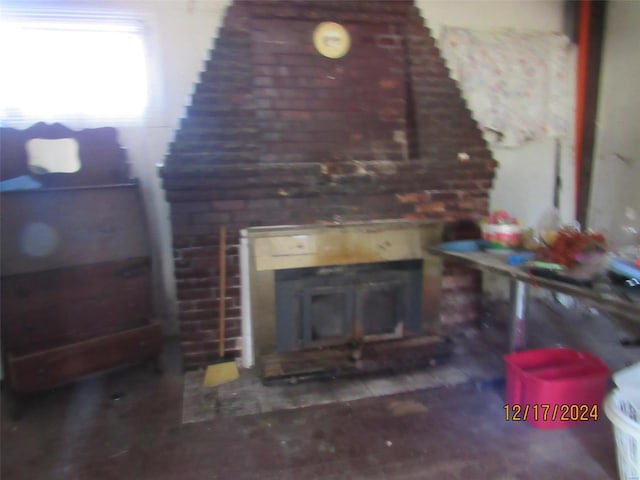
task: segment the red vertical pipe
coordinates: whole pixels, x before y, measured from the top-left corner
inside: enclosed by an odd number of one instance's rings
[[[577,71],[576,106],[576,113],[575,124],[576,128],[575,143],[575,196],[576,218],[578,217],[578,211],[580,199],[580,192],[584,138],[585,106],[587,91],[589,44],[590,38],[590,25],[592,5],[592,0],[581,0],[579,13],[578,48]]]

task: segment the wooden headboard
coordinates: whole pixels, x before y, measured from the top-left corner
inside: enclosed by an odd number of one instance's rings
[[[118,142],[116,129],[111,127],[94,128],[75,131],[59,123],[49,124],[40,122],[24,130],[4,127],[0,129],[0,181],[28,175],[46,187],[72,187],[106,185],[131,182],[125,149]],[[29,169],[26,143],[32,139],[66,139],[64,138],[76,139],[81,165],[80,170],[74,173],[35,173]]]

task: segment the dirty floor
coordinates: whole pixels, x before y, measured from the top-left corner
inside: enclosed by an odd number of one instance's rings
[[[457,335],[452,359],[429,370],[360,380],[338,386],[330,381],[267,388],[251,378],[251,372],[244,372],[235,392],[229,383],[226,394],[199,388],[200,372],[182,372],[177,342],[168,341],[164,354],[165,374],[157,375],[144,365],[96,377],[30,399],[20,420],[11,420],[7,401],[2,402],[0,477],[4,480],[103,479],[205,480],[210,479],[312,480],[317,479],[438,479],[522,480],[531,479],[617,479],[615,450],[611,424],[602,411],[598,420],[562,430],[539,430],[526,423],[505,421],[503,373],[500,355],[506,347],[505,305],[491,305],[480,328]],[[604,318],[581,305],[564,306],[552,300],[532,302],[528,340],[531,347],[561,344],[594,351],[615,370],[640,359],[640,346],[622,347],[620,341],[638,338],[639,331]],[[251,407],[231,408],[233,397],[251,398]]]

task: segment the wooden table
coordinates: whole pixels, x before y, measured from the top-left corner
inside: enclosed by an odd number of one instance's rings
[[[605,281],[597,283],[592,287],[579,286],[569,283],[533,275],[524,268],[512,266],[507,263],[508,256],[503,254],[489,253],[485,251],[467,252],[446,251],[438,248],[431,248],[432,253],[443,256],[447,260],[459,262],[473,268],[507,277],[510,281],[510,297],[512,313],[510,323],[509,341],[510,351],[525,349],[526,325],[526,312],[529,289],[531,285],[583,299],[592,302],[595,307],[613,315],[619,316],[634,321],[640,322],[640,295],[635,295],[635,290],[633,298],[626,298],[609,282]]]

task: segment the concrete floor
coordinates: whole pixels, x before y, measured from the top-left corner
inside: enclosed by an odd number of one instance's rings
[[[368,389],[371,394],[318,403],[319,395],[309,393],[312,383],[287,387],[286,396],[295,399],[288,409],[242,410],[214,417],[184,419],[183,399],[188,397],[177,344],[169,341],[164,353],[165,374],[157,375],[144,365],[93,378],[33,398],[20,421],[10,420],[6,401],[2,404],[1,447],[1,476],[2,480],[105,479],[259,479],[264,480],[311,479],[499,479],[617,479],[612,427],[602,411],[599,420],[560,430],[539,430],[526,423],[505,421],[504,390],[495,361],[505,348],[504,308],[497,304],[478,331],[471,330],[456,338],[456,353],[435,377],[443,381],[416,385],[398,391]],[[640,347],[621,348],[619,339],[637,334],[582,308],[569,310],[557,304],[536,301],[531,309],[529,343],[533,347],[560,343],[596,351],[613,370],[640,359]],[[393,385],[393,378],[371,379],[379,385]],[[209,396],[214,403],[220,399],[211,392]],[[441,372],[458,372],[452,377]]]

